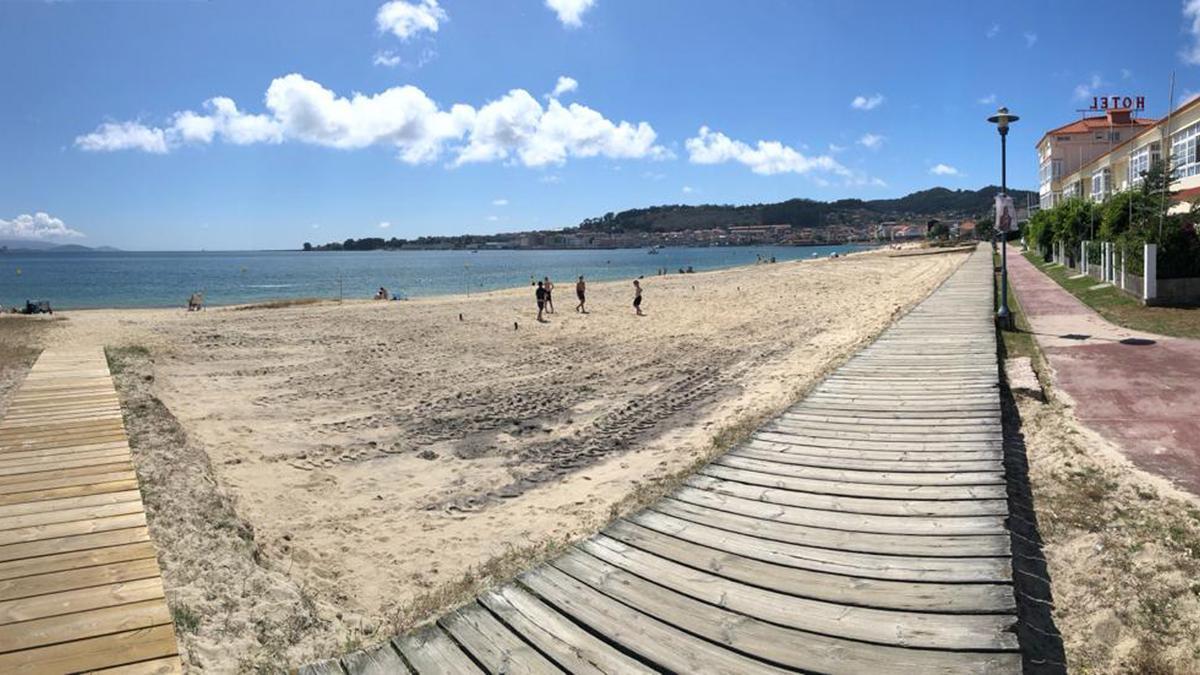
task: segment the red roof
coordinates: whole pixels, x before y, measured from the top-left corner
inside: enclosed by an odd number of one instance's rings
[[[1171,199],[1176,202],[1193,201],[1196,197],[1200,196],[1200,187],[1197,187],[1178,191],[1171,193]]]
[[[1107,115],[1100,117],[1087,117],[1072,122],[1046,132],[1036,145],[1040,146],[1045,137],[1053,135],[1091,132],[1091,130],[1104,130],[1112,128],[1124,128],[1133,127],[1148,128],[1162,121],[1151,118],[1132,118],[1124,122],[1111,121]]]

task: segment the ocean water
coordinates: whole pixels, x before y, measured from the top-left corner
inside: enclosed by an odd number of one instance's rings
[[[23,305],[26,300],[48,300],[56,309],[184,306],[192,291],[203,291],[209,305],[237,304],[287,298],[370,298],[381,285],[394,294],[411,297],[490,290],[529,285],[531,279],[548,276],[560,285],[570,286],[579,274],[596,281],[652,276],[660,266],[674,272],[691,265],[697,272],[754,263],[758,255],[782,261],[863,250],[863,246],[785,247],[665,248],[651,256],[646,249],[589,250],[413,251],[330,252],[268,251],[232,252],[0,252],[0,306]]]

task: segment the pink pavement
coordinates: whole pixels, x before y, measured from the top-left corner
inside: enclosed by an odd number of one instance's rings
[[[1055,384],[1072,401],[1077,419],[1115,444],[1136,466],[1169,479],[1195,495],[1200,495],[1200,340],[1167,337],[1129,330],[1106,321],[1024,258],[1015,246],[1008,249],[1009,277],[1036,338],[1052,370]]]

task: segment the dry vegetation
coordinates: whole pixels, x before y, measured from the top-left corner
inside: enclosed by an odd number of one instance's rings
[[[7,406],[8,399],[14,392],[42,350],[51,331],[59,319],[41,316],[0,315],[0,414]]]
[[[1054,599],[1054,620],[1064,640],[1068,667],[1076,673],[1200,673],[1200,501],[1164,482],[1133,467],[1099,437],[1076,423],[1070,410],[1052,395],[1048,404],[1024,398],[1018,402],[1029,462],[1029,472]]]

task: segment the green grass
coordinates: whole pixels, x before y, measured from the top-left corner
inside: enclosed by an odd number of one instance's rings
[[[1008,296],[1009,308],[1014,320],[1014,330],[1004,330],[1000,331],[1002,342],[1002,358],[1029,357],[1037,361],[1038,350],[1026,316],[1018,299],[1014,287],[1010,284],[1008,290]],[[1000,296],[999,279],[996,275],[994,279],[995,289],[995,295],[998,303]],[[994,265],[999,266],[999,255],[994,254]]]
[[[1033,251],[1024,254],[1027,259],[1060,285],[1110,322],[1134,330],[1175,337],[1200,338],[1200,307],[1150,307],[1142,305],[1140,301],[1112,286],[1091,291],[1091,287],[1101,283],[1089,275],[1078,279],[1069,279],[1077,273],[1069,267],[1047,264]]]

